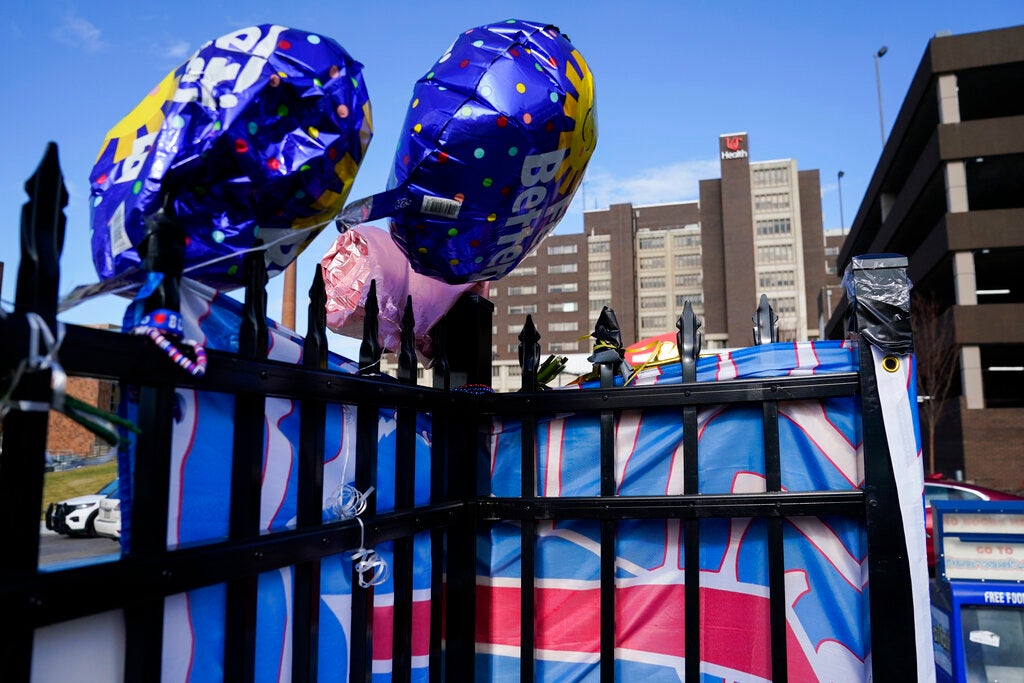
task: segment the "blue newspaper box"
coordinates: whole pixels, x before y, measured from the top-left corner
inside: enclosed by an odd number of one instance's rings
[[[937,557],[936,576],[931,585],[931,606],[937,681],[964,683],[1024,683],[1024,501],[988,501],[984,502],[932,501]]]

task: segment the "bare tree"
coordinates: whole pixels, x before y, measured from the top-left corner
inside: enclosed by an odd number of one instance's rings
[[[927,434],[927,457],[929,473],[935,473],[935,433],[939,419],[949,395],[957,369],[958,355],[951,310],[943,311],[942,305],[933,293],[913,290],[911,302],[911,316],[914,339],[914,351],[917,363],[919,393],[923,400],[919,404],[919,414]]]

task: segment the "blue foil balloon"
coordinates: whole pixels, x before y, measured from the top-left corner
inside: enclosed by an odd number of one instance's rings
[[[340,222],[358,222],[390,215],[390,232],[417,272],[454,284],[499,279],[513,269],[558,223],[567,210],[596,145],[597,133],[593,77],[582,55],[557,28],[542,23],[510,20],[466,30],[415,85],[387,191],[348,206]]]
[[[186,234],[185,276],[226,291],[241,286],[243,254],[257,247],[263,248],[270,276],[282,271],[342,209],[372,136],[371,110],[360,64],[332,39],[319,34],[273,25],[247,27],[204,44],[188,61],[167,75],[106,137],[91,174],[92,248],[94,264],[102,281],[124,275],[130,279],[141,263],[137,249],[145,235],[145,217],[165,206]]]

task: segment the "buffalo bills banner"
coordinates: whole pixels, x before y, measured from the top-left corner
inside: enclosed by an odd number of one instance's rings
[[[784,529],[787,655],[791,681],[869,681],[871,666],[867,544],[862,521],[840,516],[787,518]],[[701,672],[706,683],[769,681],[771,676],[767,523],[762,519],[702,519],[700,528]],[[616,680],[682,681],[684,668],[684,525],[678,520],[625,520],[618,523],[616,539]],[[569,520],[539,523],[536,548],[535,629],[536,681],[596,681],[599,677],[600,530],[597,522]],[[227,538],[231,456],[223,435],[230,434],[235,400],[229,395],[178,389],[175,417],[168,540],[170,547]],[[779,403],[782,486],[785,491],[854,490],[864,486],[863,453],[859,399],[848,397]],[[520,680],[520,529],[515,523],[495,522],[478,539],[475,680],[487,683]],[[911,355],[901,356],[895,370],[878,355],[875,365],[910,557],[915,606],[926,606],[922,490]],[[699,492],[716,494],[766,491],[761,407],[738,404],[705,407],[698,415]],[[681,494],[682,425],[676,408],[622,411],[616,423],[615,484],[619,496]],[[217,585],[168,597],[165,604],[163,681],[189,683],[223,680],[227,587]],[[590,496],[599,494],[599,417],[585,414],[556,414],[537,421],[538,493],[543,496]],[[857,371],[858,351],[851,341],[765,345],[698,359],[698,381]],[[266,533],[295,526],[299,405],[289,399],[267,398],[265,419],[261,527]],[[322,560],[318,680],[348,681],[352,633],[352,558],[348,552]],[[289,681],[291,661],[293,568],[287,567],[260,575],[257,629],[257,681]],[[182,305],[187,335],[212,348],[235,350],[242,305],[233,299],[186,279]],[[355,407],[328,406],[324,459],[324,519],[331,519],[337,490],[355,479]],[[431,558],[429,534],[414,540],[412,681],[427,681]],[[513,497],[520,495],[520,422],[495,417],[487,450],[491,495]],[[395,590],[389,575],[374,590],[373,681],[390,681]],[[389,410],[379,411],[377,511],[394,510],[395,415]],[[416,447],[416,505],[428,503],[430,422],[421,416]],[[270,321],[270,358],[300,364],[301,338]],[[919,680],[929,680],[933,670],[927,609],[920,609],[917,627]],[[644,369],[635,380],[639,385],[681,381],[678,364]],[[343,374],[357,371],[354,362],[332,354],[329,367]],[[130,543],[131,489],[124,491],[124,543]],[[122,481],[128,481],[135,453],[122,457]],[[386,564],[393,560],[390,543],[375,549]]]
[[[177,388],[172,452],[168,547],[222,541],[228,537],[234,397],[227,394]],[[221,584],[167,597],[165,604],[162,682],[167,683],[210,683],[223,681],[227,589]],[[296,527],[300,402],[268,396],[266,406],[260,528],[263,533]],[[265,682],[291,681],[293,567],[285,567],[260,575],[258,592],[256,681]],[[319,636],[319,681],[348,681],[353,562],[348,551],[322,560]],[[188,279],[183,281],[182,308],[186,336],[210,348],[236,352],[243,308],[237,300]],[[356,407],[328,404],[325,435],[324,468],[324,520],[330,520],[342,487],[354,483]],[[426,681],[429,636],[430,538],[427,532],[414,538],[412,680]],[[394,588],[390,574],[374,590],[374,681],[390,681]],[[381,410],[378,425],[378,482],[374,492],[378,513],[395,510],[395,411]],[[269,319],[269,359],[298,364],[302,361],[302,338]],[[415,505],[429,503],[429,422],[421,417],[416,446]],[[120,460],[122,488],[122,545],[131,544],[131,470],[136,454],[127,451]],[[342,356],[330,354],[329,369],[354,375],[358,365]],[[389,567],[392,563],[392,545],[388,542],[373,549]]]
[[[795,517],[786,519],[784,534],[787,654],[791,681],[868,681],[871,675],[867,548],[863,522],[845,517]],[[767,527],[764,519],[706,519],[700,522],[701,681],[753,683],[771,680]],[[684,681],[684,534],[680,520],[630,520],[617,523],[615,615],[616,680]],[[540,522],[537,529],[535,600],[535,650],[537,681],[598,681],[600,645],[600,534],[599,521]],[[863,453],[859,401],[851,397],[778,404],[783,491],[853,490],[864,486]],[[520,680],[520,531],[517,523],[493,523],[479,541],[477,637],[477,680],[500,682]],[[762,414],[759,405],[706,406],[698,415],[699,492],[706,494],[765,492]],[[682,495],[682,422],[677,408],[620,412],[615,429],[615,482],[617,495]],[[600,491],[600,424],[598,415],[558,414],[539,420],[536,435],[538,496],[597,496]],[[910,556],[924,561],[922,478],[911,357],[905,355],[897,373],[885,371],[877,358],[888,439],[901,500]],[[830,341],[765,345],[698,359],[698,381],[856,371],[857,349],[851,342]],[[490,494],[506,497],[520,496],[520,421],[495,419],[491,435]],[[918,562],[911,567],[918,618],[917,660],[922,681],[932,677],[925,567]],[[675,363],[642,371],[637,380],[641,385],[680,381],[680,367]]]

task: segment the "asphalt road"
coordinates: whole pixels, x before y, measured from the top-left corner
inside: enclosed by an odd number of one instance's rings
[[[39,566],[57,565],[69,562],[77,563],[92,558],[101,558],[108,560],[120,554],[120,546],[118,541],[104,537],[91,538],[71,537],[46,530],[41,524]]]

